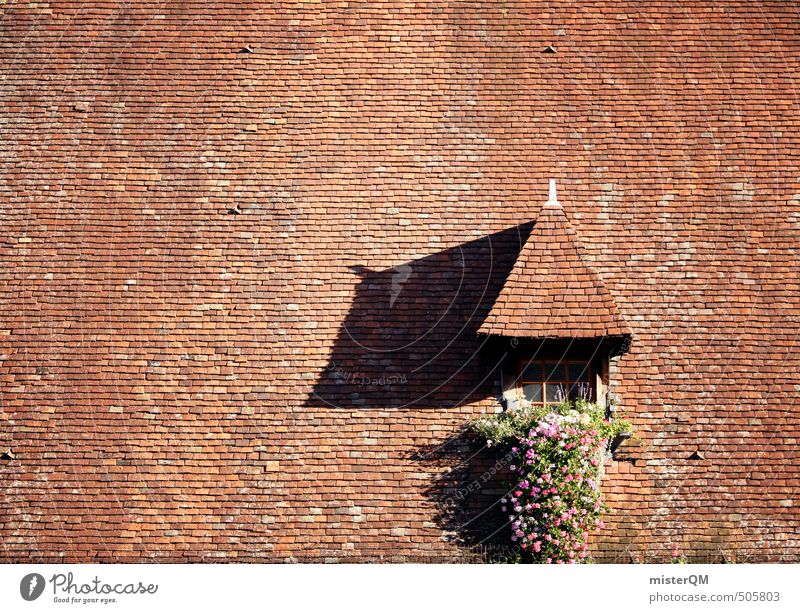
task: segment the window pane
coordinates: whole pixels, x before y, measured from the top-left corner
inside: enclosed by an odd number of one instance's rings
[[[589,381],[589,371],[588,364],[578,363],[572,363],[567,366],[568,372],[568,379],[571,381]]]
[[[565,397],[565,390],[563,384],[552,383],[554,384],[546,384],[546,401],[549,403],[559,403],[563,401]]]
[[[570,392],[569,396],[570,400],[575,400],[579,399],[592,400],[591,388],[588,382],[582,382],[571,385]]]
[[[542,381],[542,367],[540,362],[532,362],[523,369],[522,376],[522,381]]]
[[[526,399],[532,402],[542,402],[542,383],[530,383],[523,385],[523,394]]]
[[[544,364],[545,372],[545,380],[563,381],[565,378],[564,374],[565,370],[564,364],[556,362],[547,362]]]

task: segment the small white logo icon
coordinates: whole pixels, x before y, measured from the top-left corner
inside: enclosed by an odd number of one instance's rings
[[[36,600],[44,591],[44,578],[38,573],[31,573],[24,576],[19,583],[19,594],[26,600]]]
[[[392,276],[391,282],[390,307],[393,306],[402,289],[403,284],[408,280],[412,272],[412,266],[405,264],[396,267]]]
[[[23,599],[27,601],[32,601],[37,599],[43,593],[45,586],[45,581],[43,576],[37,573],[31,573],[22,578],[20,585],[20,593]]]

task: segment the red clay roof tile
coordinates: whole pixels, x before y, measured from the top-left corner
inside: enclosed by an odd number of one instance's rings
[[[544,204],[534,226],[491,311],[479,329],[481,333],[517,337],[540,338],[588,338],[630,335],[630,329],[620,313],[611,295],[596,271],[586,263],[580,242],[561,205],[556,198],[554,181],[551,181],[550,199]]]
[[[503,531],[483,530],[499,495],[495,487],[472,488],[497,461],[456,436],[465,421],[498,409],[495,380],[479,349],[493,338],[477,334],[531,230],[526,220],[557,155],[565,213],[580,235],[583,263],[596,269],[637,338],[630,351],[611,363],[612,390],[642,442],[626,461],[609,463],[604,477],[608,527],[596,538],[597,560],[667,560],[673,544],[693,558],[800,561],[800,350],[800,103],[797,93],[799,23],[792,2],[509,2],[166,2],[7,2],[0,7],[0,446],[15,457],[0,460],[0,562],[403,560],[464,555],[463,545]],[[509,325],[525,311],[513,308],[495,318]]]

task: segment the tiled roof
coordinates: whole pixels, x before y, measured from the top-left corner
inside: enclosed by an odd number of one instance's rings
[[[603,485],[610,511],[595,546],[598,559],[668,559],[674,543],[689,554],[800,561],[800,99],[797,95],[800,27],[793,2],[615,1],[557,2],[139,1],[3,2],[0,41],[0,448],[14,453],[0,458],[0,561],[382,560],[458,556],[499,495],[481,479],[497,460],[458,436],[466,421],[498,408],[494,366],[482,348],[508,339],[477,334],[530,232],[531,204],[546,200],[546,179],[557,176],[565,214],[579,234],[585,264],[597,270],[635,336],[630,351],[612,362],[613,391],[641,441],[630,461],[608,463]]]
[[[612,297],[595,270],[585,262],[579,240],[556,196],[554,179],[551,183],[550,198],[543,206],[532,231],[505,283],[489,315],[479,329],[480,333],[517,337],[542,338],[585,338],[628,335],[630,331]]]

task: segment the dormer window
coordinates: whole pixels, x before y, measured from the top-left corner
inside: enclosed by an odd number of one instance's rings
[[[486,351],[493,354],[500,368],[503,406],[512,408],[524,400],[540,407],[581,399],[602,404],[607,402],[611,358],[628,349],[631,333],[611,294],[596,271],[590,265],[576,233],[556,196],[555,181],[551,180],[549,199],[543,206],[531,232],[490,311],[478,331],[488,336]]]
[[[535,359],[537,360],[523,360],[520,364],[518,382],[518,394],[520,400],[524,399],[532,404],[541,406],[561,403],[566,399],[572,400],[583,399],[591,401],[596,401],[596,385],[594,379],[594,369],[591,363],[585,361],[565,360],[560,361]]]

